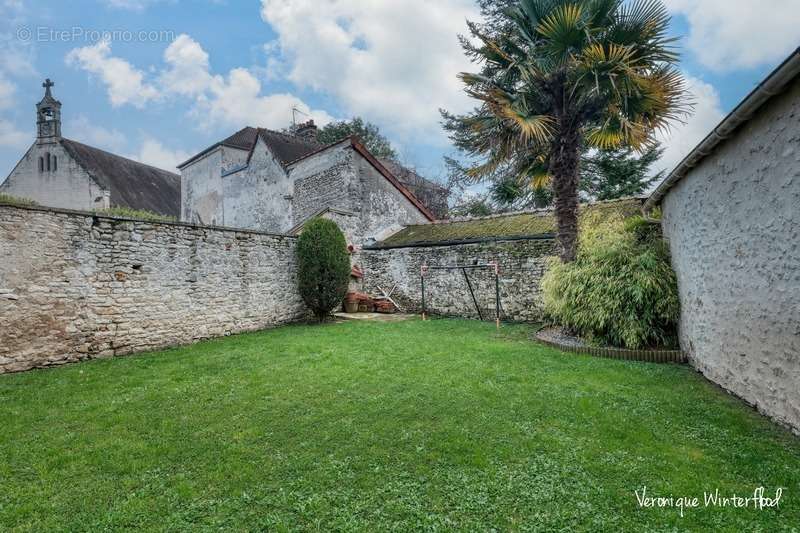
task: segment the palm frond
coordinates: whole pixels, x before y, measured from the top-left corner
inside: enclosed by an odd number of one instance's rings
[[[553,9],[537,26],[537,32],[547,40],[545,47],[553,56],[563,61],[567,58],[571,51],[581,49],[586,39],[586,33],[583,22],[583,10],[580,4],[563,4]]]

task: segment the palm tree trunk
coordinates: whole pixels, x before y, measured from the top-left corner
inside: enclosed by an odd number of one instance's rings
[[[561,261],[567,263],[575,260],[577,251],[578,219],[578,198],[580,147],[580,137],[578,131],[573,128],[566,127],[560,129],[560,133],[554,143],[550,161],[550,171],[553,182],[557,239],[561,247]]]

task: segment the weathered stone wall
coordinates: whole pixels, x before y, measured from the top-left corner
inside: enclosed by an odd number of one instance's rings
[[[403,225],[427,223],[427,219],[417,208],[368,161],[354,150],[348,140],[297,162],[291,166],[289,177],[294,182],[293,209],[294,224],[299,224],[321,209],[327,207],[352,212],[354,220],[350,220],[347,227],[342,228],[353,242],[358,244],[374,242],[388,231],[392,232],[401,229]]]
[[[393,232],[406,225],[424,224],[430,221],[393,185],[367,160],[361,156],[355,159],[358,179],[356,198],[354,209],[361,220],[361,227],[362,243],[369,243],[377,241],[389,230]]]
[[[89,210],[109,208],[110,204],[110,192],[103,190],[82,167],[78,165],[61,145],[56,143],[48,143],[42,144],[34,143],[0,186],[0,192],[14,196],[31,199],[41,204],[60,208]],[[45,157],[48,153],[57,160],[56,170],[39,171],[38,162],[40,157]]]
[[[332,207],[352,211],[357,201],[353,189],[353,183],[355,178],[354,155],[353,151],[346,148],[345,144],[324,151],[299,161],[291,168],[290,175],[294,184],[292,205],[293,225],[304,222],[312,215],[325,207]]]
[[[282,165],[269,149],[264,141],[259,137],[248,164],[239,171],[223,174],[222,178],[224,193],[224,226],[246,228],[270,232],[285,233],[292,225],[291,183]]]
[[[673,266],[677,275],[681,303],[680,340],[693,365],[710,379],[756,406],[760,411],[800,431],[800,81],[796,81],[784,94],[775,97],[731,138],[720,145],[670,191],[663,201],[663,230],[670,244]]]
[[[235,168],[241,167],[246,161],[249,152],[226,146],[219,146],[181,170],[181,221],[197,224],[222,225],[233,226],[225,221],[225,186],[223,174]]]
[[[0,373],[53,365],[90,358],[118,355],[272,326],[294,320],[304,315],[304,308],[296,287],[295,238],[252,232],[177,224],[157,224],[37,208],[2,206],[0,213]]]
[[[420,269],[423,264],[434,266],[483,264],[497,260],[500,265],[500,297],[503,319],[515,321],[539,321],[542,317],[540,281],[545,271],[548,259],[557,253],[556,242],[551,239],[502,241],[430,247],[414,247],[383,249],[362,249],[353,260],[364,269],[364,285],[367,291],[379,294],[377,286],[388,291],[395,287],[392,297],[408,311],[419,312],[421,308]],[[460,270],[429,270],[426,279],[426,306],[429,312],[443,315],[477,318],[477,313],[463,274]],[[467,270],[480,308],[485,311],[484,318],[494,318],[495,300],[495,278],[492,269]]]

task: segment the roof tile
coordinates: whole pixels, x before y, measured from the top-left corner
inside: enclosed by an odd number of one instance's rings
[[[63,137],[59,142],[70,156],[103,188],[111,192],[111,205],[147,210],[169,216],[180,217],[180,175],[116,155]]]
[[[523,238],[539,238],[553,236],[556,230],[552,209],[512,213],[475,218],[438,221],[432,224],[410,225],[372,247],[378,248],[387,247],[398,247],[449,243],[483,241]],[[640,213],[643,198],[628,198],[619,200],[586,204],[581,207],[582,212],[620,213],[626,217]]]

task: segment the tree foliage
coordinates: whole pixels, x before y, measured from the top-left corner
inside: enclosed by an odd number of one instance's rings
[[[496,212],[496,209],[485,195],[478,195],[476,196],[468,196],[458,201],[450,208],[449,213],[450,217],[481,217],[490,215]]]
[[[466,54],[481,67],[478,72],[460,74],[468,95],[478,100],[478,107],[468,114],[458,116],[443,112],[444,125],[456,147],[480,161],[468,170],[476,181],[498,175],[515,177],[518,182],[538,188],[549,182],[553,189],[558,238],[562,248],[562,261],[572,261],[576,254],[580,156],[589,147],[605,150],[628,147],[641,152],[654,145],[654,131],[667,128],[670,121],[680,119],[688,109],[684,80],[675,65],[678,57],[668,33],[669,15],[661,0],[520,0],[503,12],[506,23],[494,25],[469,23],[472,40],[461,39]],[[500,12],[490,11],[486,3],[483,15],[501,16]]]
[[[377,125],[365,121],[361,117],[356,117],[348,121],[344,121],[332,122],[327,124],[318,131],[318,140],[324,144],[332,143],[343,139],[350,136],[356,136],[375,157],[389,159],[397,160],[397,154],[390,142],[381,132]]]
[[[652,167],[659,159],[664,149],[653,146],[640,155],[629,148],[610,150],[594,150],[584,154],[581,160],[579,190],[584,201],[609,200],[644,194],[650,186],[663,178],[664,171],[653,173]],[[515,176],[498,176],[489,181],[489,195],[494,211],[514,210],[552,206],[553,196],[549,182],[540,187],[534,187]]]
[[[635,349],[652,345],[662,346],[675,344],[679,307],[676,276],[671,267],[668,247],[660,235],[659,226],[646,221],[639,216],[624,221],[621,217],[612,217],[604,221],[589,216],[582,223],[579,251],[576,260],[570,263],[552,262],[542,281],[545,311],[561,324],[581,335],[608,345]]]
[[[316,217],[307,223],[298,239],[297,248],[299,291],[305,303],[318,319],[322,320],[329,315],[332,310],[341,304],[347,289],[351,269],[349,255],[344,235],[333,221]]]
[[[586,155],[582,160],[581,168],[580,189],[590,200],[608,200],[637,195],[644,193],[654,183],[660,181],[663,177],[664,172],[652,173],[651,166],[660,159],[663,149],[656,145],[648,148],[640,155],[630,148],[625,148],[614,150],[602,150]]]

